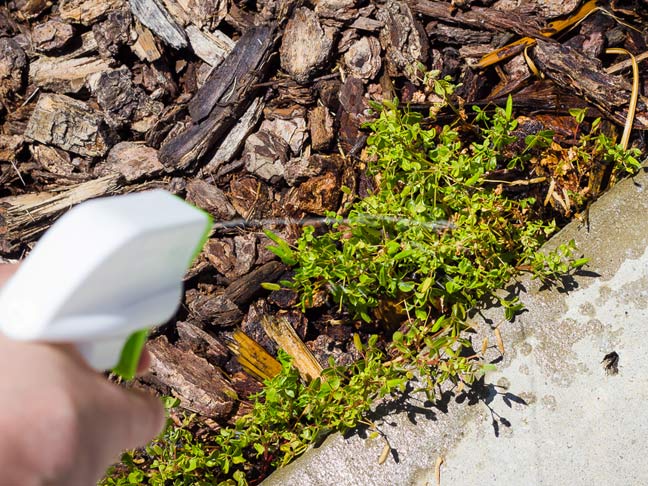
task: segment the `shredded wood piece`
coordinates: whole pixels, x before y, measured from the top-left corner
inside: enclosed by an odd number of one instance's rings
[[[241,366],[253,375],[263,380],[270,379],[280,373],[281,369],[280,363],[255,341],[248,336],[241,330],[237,330],[232,333],[233,342],[227,342],[227,346],[230,350],[237,358]]]

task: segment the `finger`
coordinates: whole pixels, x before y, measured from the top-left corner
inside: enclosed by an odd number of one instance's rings
[[[18,267],[18,265],[14,264],[0,264],[0,285],[4,284],[10,277],[14,274]]]

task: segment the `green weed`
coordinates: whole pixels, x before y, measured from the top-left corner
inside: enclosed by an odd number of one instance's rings
[[[400,109],[395,101],[374,107],[377,116],[368,126],[368,173],[376,185],[372,194],[346,208],[347,215],[329,214],[329,230],[322,233],[309,226],[293,246],[271,233],[267,234],[275,243],[271,248],[284,262],[294,267],[294,278],[279,285],[300,291],[302,309],[310,308],[315,292],[327,291],[336,304],[385,335],[391,334],[391,343],[380,345],[377,333],[364,342],[354,335],[354,344],[362,358],[348,367],[337,366],[332,360],[320,379],[304,384],[285,353],[278,352],[282,370],[254,400],[254,410],[231,427],[196,438],[193,432],[193,416],[167,429],[163,436],[144,450],[128,452],[104,480],[101,486],[154,485],[244,485],[291,461],[332,431],[347,431],[367,422],[367,414],[375,400],[402,393],[414,377],[433,401],[436,386],[446,381],[470,384],[491,366],[477,355],[464,352],[471,345],[465,334],[468,312],[524,270],[547,282],[588,262],[576,257],[573,241],[547,253],[538,250],[558,226],[533,215],[541,205],[533,198],[507,194],[506,187],[493,182],[494,174],[502,170],[529,170],[529,165],[557,152],[551,132],[543,131],[525,138],[522,150],[506,155],[508,148],[517,141],[511,101],[491,114],[476,108],[475,121],[467,135],[456,126],[438,126],[418,113]],[[596,159],[604,159],[616,174],[638,168],[637,153],[623,151],[599,131],[596,121],[592,132],[579,136],[571,166],[582,170]],[[524,306],[517,298],[500,299],[506,318],[511,319]],[[445,104],[451,97],[447,82],[437,88]],[[575,113],[581,126],[585,114]],[[268,284],[267,289],[278,289],[278,284]]]

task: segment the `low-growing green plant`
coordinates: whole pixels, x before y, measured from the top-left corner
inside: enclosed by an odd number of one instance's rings
[[[309,383],[303,383],[289,356],[280,350],[278,358],[282,365],[281,373],[265,383],[263,391],[256,397],[253,411],[239,420],[233,428],[225,428],[197,439],[191,432],[194,415],[186,416],[181,424],[168,427],[161,437],[143,450],[126,452],[122,457],[122,462],[113,468],[102,482],[102,486],[124,486],[148,484],[154,486],[239,486],[247,484],[247,476],[258,477],[277,467],[285,465],[306,450],[310,444],[324,437],[331,431],[346,431],[362,423],[375,400],[389,395],[396,390],[403,390],[411,373],[405,372],[398,362],[386,363],[386,354],[376,346],[377,335],[372,337],[367,344],[359,344],[362,358],[349,366],[338,366],[332,361],[321,377]]]
[[[463,331],[468,327],[468,312],[524,270],[547,282],[586,263],[585,258],[574,258],[575,247],[572,241],[549,252],[540,252],[540,247],[558,226],[533,215],[539,204],[531,197],[518,197],[493,182],[493,173],[507,169],[525,169],[554,145],[551,132],[545,131],[526,137],[522,149],[507,157],[506,149],[517,140],[511,102],[490,114],[477,108],[474,128],[467,133],[448,125],[438,126],[414,112],[400,109],[395,101],[373,106],[378,116],[368,126],[368,175],[375,181],[375,190],[367,197],[352,204],[344,217],[330,212],[328,232],[307,227],[293,246],[270,232],[266,233],[276,243],[271,248],[284,262],[294,267],[294,279],[279,284],[300,291],[302,308],[309,308],[316,292],[328,291],[338,306],[352,312],[357,319],[383,327],[391,342],[381,344],[376,333],[363,343],[356,334],[353,341],[362,358],[348,366],[337,366],[332,359],[320,378],[304,384],[285,353],[279,352],[282,369],[254,399],[253,412],[238,420],[236,425],[196,438],[192,432],[193,416],[189,416],[144,450],[129,452],[103,481],[102,486],[153,485],[244,485],[289,462],[331,431],[347,431],[367,422],[367,415],[376,400],[403,392],[412,379],[433,399],[437,385],[447,381],[470,384],[492,365],[482,362],[480,355],[466,352],[471,343]],[[591,132],[579,137],[575,164],[587,165],[586,157],[604,158],[617,173],[638,167],[635,153],[623,151],[598,131],[598,121]],[[500,298],[505,318],[512,319],[524,306],[516,297]],[[446,79],[439,88],[446,103],[451,95]],[[396,312],[382,311],[387,304]],[[579,126],[585,119],[578,113]]]
[[[432,325],[433,332],[455,320],[464,322],[467,310],[486,295],[502,287],[524,267],[544,279],[562,268],[555,262],[567,262],[574,248],[566,244],[548,254],[538,253],[538,249],[556,229],[556,223],[539,220],[532,211],[535,202],[533,198],[510,197],[487,181],[487,175],[508,162],[500,160],[502,148],[512,142],[511,131],[515,128],[510,104],[490,119],[481,111],[477,119],[490,123],[471,144],[463,142],[456,131],[448,127],[423,129],[420,114],[398,110],[395,103],[387,103],[377,119],[368,125],[372,132],[367,141],[369,153],[374,159],[368,171],[380,181],[374,193],[353,205],[347,217],[328,214],[332,230],[318,235],[313,227],[306,227],[293,248],[270,234],[278,244],[271,249],[286,262],[296,267],[292,281],[282,283],[301,292],[303,309],[308,307],[315,292],[324,289],[331,293],[336,302],[353,310],[357,316],[367,322],[376,320],[372,312],[385,298],[398,301],[411,320],[424,323],[442,319],[443,325]],[[534,137],[527,142],[536,148],[547,146]]]

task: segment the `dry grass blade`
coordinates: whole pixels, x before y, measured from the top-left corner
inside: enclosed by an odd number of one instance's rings
[[[540,71],[539,71],[535,63],[531,58],[528,53],[528,50],[530,46],[526,46],[523,51],[523,55],[526,62],[529,68],[534,75],[535,76],[543,80],[544,76]]]
[[[20,181],[21,181],[22,185],[26,187],[26,184],[24,179],[19,169],[13,160],[10,160],[10,162],[13,168],[17,174]]]
[[[496,338],[497,346],[499,350],[502,355],[505,354],[505,349],[503,341],[499,327],[498,327],[494,329],[494,333]]]
[[[628,60],[620,61],[605,69],[606,74],[614,74],[620,71],[629,67],[633,65],[633,59],[626,59]],[[646,51],[633,57],[637,64],[647,59],[648,59],[648,51]]]
[[[442,466],[444,462],[444,458],[443,456],[439,456],[436,461],[435,468],[435,476],[436,484],[437,486],[441,486],[441,466]]]
[[[548,204],[551,199],[553,193],[555,188],[556,183],[554,179],[552,178],[544,201],[543,204],[545,206]]]
[[[535,45],[535,39],[528,37],[524,37],[516,41],[506,45],[491,52],[482,57],[476,65],[479,68],[484,68],[495,64],[512,57],[528,47]]]
[[[386,462],[387,459],[391,450],[391,448],[388,442],[386,440],[382,451],[377,464],[381,465]]]
[[[638,64],[635,56],[625,49],[621,48],[608,48],[605,53],[612,54],[624,54],[630,57],[633,73],[632,93],[630,98],[627,116],[620,145],[622,146],[624,150],[627,149],[632,128],[634,122],[639,92],[639,73]]]
[[[584,4],[571,16],[563,20],[558,20],[551,22],[540,32],[542,36],[548,38],[567,29],[577,25],[595,11],[600,8],[596,6],[597,0],[590,0]],[[477,64],[477,67],[484,68],[516,55],[520,50],[520,46],[524,46],[525,49],[534,45],[536,41],[530,37],[524,37],[516,41],[483,56]]]

